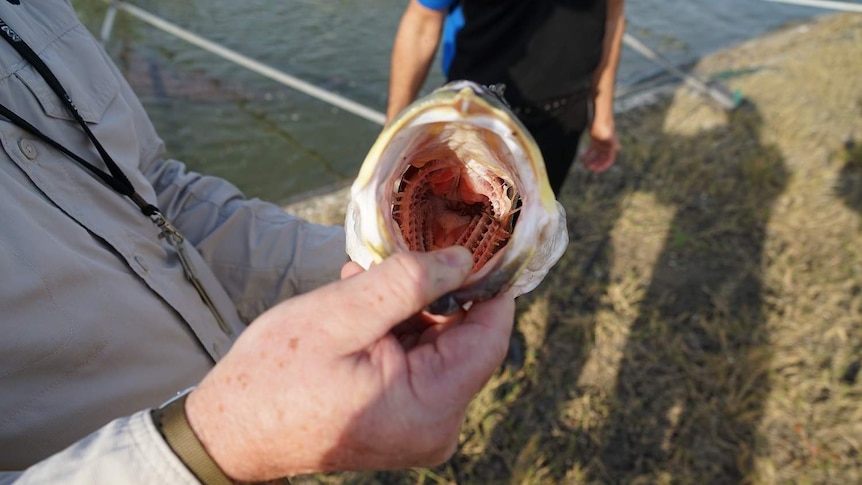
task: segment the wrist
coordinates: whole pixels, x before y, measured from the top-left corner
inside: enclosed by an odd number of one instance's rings
[[[613,117],[599,116],[597,112],[590,126],[590,134],[594,139],[607,140],[613,137],[615,133],[615,125]]]
[[[185,403],[186,416],[190,427],[219,468],[232,478],[252,482],[254,457],[253,453],[246,457],[245,452],[251,448],[236,432],[233,426],[234,413],[223,411],[227,407],[218,394],[208,393],[209,390],[206,381],[194,391],[190,393]]]
[[[235,423],[229,413],[224,412],[224,403],[218,404],[218,412],[213,411],[216,399],[204,397],[199,387],[188,394],[184,408],[187,421],[189,426],[217,467],[230,479],[232,484],[243,485],[290,485],[290,478],[261,479],[260,476],[272,476],[278,474],[257,473],[254,457],[261,454],[251,448],[250,443],[242,439],[231,426]]]
[[[151,411],[151,417],[156,428],[173,452],[197,479],[204,485],[230,485],[234,483],[215,462],[192,429],[186,415],[185,406],[187,398],[192,389],[187,389],[161,406]]]
[[[270,469],[265,463],[277,463],[282,466],[288,458],[283,452],[276,458],[268,458],[266,443],[253,439],[256,435],[248,433],[248,429],[260,429],[253,421],[254,416],[248,416],[243,420],[236,412],[237,406],[231,397],[236,390],[229,387],[219,386],[208,376],[195,391],[190,393],[185,403],[185,410],[189,425],[209,455],[221,470],[238,483],[289,483],[288,479],[275,479],[267,478],[288,475],[291,471]]]

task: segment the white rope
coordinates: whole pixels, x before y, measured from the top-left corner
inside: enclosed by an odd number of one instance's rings
[[[112,4],[145,22],[157,28],[219,56],[322,101],[354,114],[367,120],[381,125],[385,124],[385,115],[337,94],[325,90],[259,62],[244,55],[215,43],[197,35],[126,2],[119,1]]]
[[[862,13],[862,4],[838,1],[824,0],[760,0],[769,2],[790,4],[810,7],[841,11]]]
[[[674,65],[667,59],[648,47],[635,37],[625,32],[623,39],[623,43],[627,46],[643,56],[659,65],[669,72],[682,80],[694,89],[710,97],[726,109],[730,110],[734,109],[738,106],[739,101],[734,94],[729,92],[722,86],[718,84],[710,84],[689,73],[685,73]]]
[[[386,118],[384,114],[344,97],[313,85],[206,39],[131,4],[121,1],[110,1],[111,5],[105,19],[102,30],[102,41],[106,42],[113,26],[115,10],[120,9],[155,27],[223,58],[324,102],[342,109],[379,125],[384,125]],[[729,95],[690,74],[683,72],[657,53],[629,34],[625,34],[623,40],[625,44],[647,58],[662,66],[694,88],[710,96],[728,109],[734,108],[737,102]],[[821,4],[841,4],[853,8],[857,6],[841,2],[818,0],[762,0],[775,2]],[[860,12],[862,5],[858,5]]]
[[[100,36],[101,42],[103,46],[106,45],[110,37],[113,27],[116,15],[117,10],[116,6],[112,3],[108,8],[104,18]]]

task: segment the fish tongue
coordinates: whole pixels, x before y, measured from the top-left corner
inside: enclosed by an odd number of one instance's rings
[[[433,235],[433,245],[430,249],[439,249],[457,244],[462,235],[469,226],[472,218],[457,211],[442,209],[435,218],[432,223],[434,228]]]

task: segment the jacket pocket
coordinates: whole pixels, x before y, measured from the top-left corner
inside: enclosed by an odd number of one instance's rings
[[[120,85],[114,74],[107,66],[103,50],[81,24],[61,34],[39,54],[60,82],[75,104],[83,119],[89,123],[98,123],[110,103],[118,94]],[[23,83],[36,99],[46,115],[53,118],[67,120],[75,119],[58,94],[54,92],[47,82],[32,65],[26,64],[13,75]]]

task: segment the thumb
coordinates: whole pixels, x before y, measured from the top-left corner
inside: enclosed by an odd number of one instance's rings
[[[395,326],[421,311],[432,302],[461,286],[469,273],[473,263],[471,253],[464,247],[454,246],[429,253],[398,253],[362,273],[327,287],[327,296],[322,302],[329,305],[331,318],[327,318],[328,333],[334,337],[343,352],[351,353],[364,348],[380,339]]]

